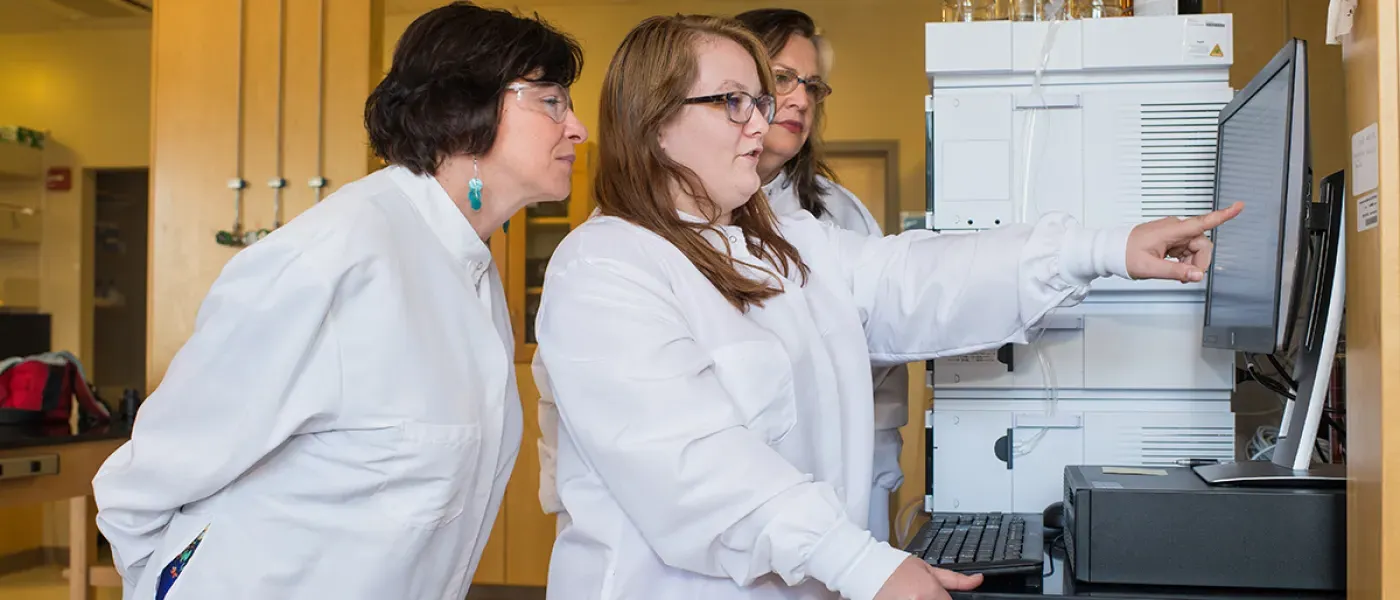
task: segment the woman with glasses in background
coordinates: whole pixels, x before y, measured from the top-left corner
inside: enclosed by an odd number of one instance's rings
[[[505,295],[486,240],[528,204],[563,200],[570,192],[574,147],[587,136],[571,109],[568,88],[582,69],[582,51],[572,39],[536,20],[460,2],[427,12],[408,26],[395,49],[390,70],[367,100],[365,118],[370,146],[389,166],[351,183],[231,259],[202,304],[192,336],[173,359],[162,383],[141,408],[130,440],[107,459],[93,482],[100,530],[110,540],[128,600],[232,599],[459,600],[466,596],[518,452],[523,429],[513,364],[513,338]]]
[[[770,58],[775,82],[776,114],[764,141],[764,150],[757,169],[772,211],[781,216],[804,210],[820,220],[850,231],[877,237],[882,235],[881,227],[863,203],[854,194],[834,181],[835,175],[825,161],[820,134],[824,116],[824,102],[833,90],[825,80],[829,73],[831,52],[829,44],[820,36],[813,20],[805,12],[789,9],[757,9],[735,16],[763,42]],[[869,528],[877,540],[890,541],[890,496],[904,481],[899,460],[903,443],[899,429],[908,423],[909,376],[906,364],[872,367],[875,432]]]

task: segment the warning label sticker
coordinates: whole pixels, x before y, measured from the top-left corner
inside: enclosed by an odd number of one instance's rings
[[[1209,60],[1226,58],[1226,49],[1229,39],[1229,29],[1225,23],[1205,18],[1191,18],[1186,20],[1183,32],[1183,49],[1184,57],[1188,60]]]

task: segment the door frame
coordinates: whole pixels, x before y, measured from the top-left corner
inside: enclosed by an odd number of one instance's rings
[[[886,139],[856,140],[824,141],[824,153],[829,157],[840,157],[883,158],[885,162],[885,198],[883,215],[874,215],[880,223],[881,228],[885,235],[899,234],[902,228],[899,182],[899,141]]]

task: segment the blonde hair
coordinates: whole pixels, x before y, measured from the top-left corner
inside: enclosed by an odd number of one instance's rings
[[[678,115],[698,75],[699,45],[708,39],[733,40],[753,57],[765,92],[770,94],[774,86],[765,48],[743,25],[731,19],[709,16],[679,15],[654,17],[644,20],[625,37],[610,64],[603,83],[598,131],[599,165],[594,188],[600,213],[620,217],[656,233],[676,246],[733,306],[743,311],[783,292],[782,288],[744,276],[732,256],[715,248],[701,234],[706,230],[717,231],[713,215],[707,223],[686,222],[679,217],[671,191],[677,188],[694,197],[703,214],[718,215],[719,211],[698,176],[690,169],[668,157],[660,145],[661,129]],[[804,286],[809,270],[794,247],[778,233],[776,218],[760,188],[745,204],[732,211],[732,223],[743,231],[749,253],[773,266],[786,278],[796,269]]]

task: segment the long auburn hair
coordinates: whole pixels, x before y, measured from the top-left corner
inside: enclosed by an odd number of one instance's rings
[[[744,276],[733,257],[715,247],[701,234],[707,230],[720,233],[715,224],[720,212],[699,177],[690,169],[667,156],[660,144],[661,129],[678,115],[698,75],[699,45],[710,37],[738,42],[754,59],[765,91],[771,93],[773,82],[767,56],[760,42],[738,21],[714,16],[677,15],[652,17],[643,21],[627,35],[612,59],[603,82],[598,131],[599,161],[594,190],[601,214],[619,217],[656,233],[676,246],[734,307],[743,312],[783,292],[782,286]],[[773,275],[789,276],[796,268],[804,286],[809,271],[795,247],[778,233],[777,220],[760,188],[746,203],[732,212],[732,223],[743,231],[748,252],[776,268],[777,273],[760,265],[752,265]],[[672,190],[691,195],[708,219],[705,223],[686,222],[679,216]]]
[[[813,113],[813,121],[806,141],[795,156],[781,167],[791,185],[795,186],[800,206],[819,218],[827,211],[821,197],[829,191],[829,186],[818,179],[819,174],[830,181],[838,181],[835,172],[826,161],[820,132],[824,118],[824,103],[819,103],[809,108]],[[794,35],[810,39],[818,49],[819,69],[825,75],[829,60],[830,48],[809,15],[794,9],[771,8],[747,11],[735,17],[761,40],[770,58],[779,54]]]

